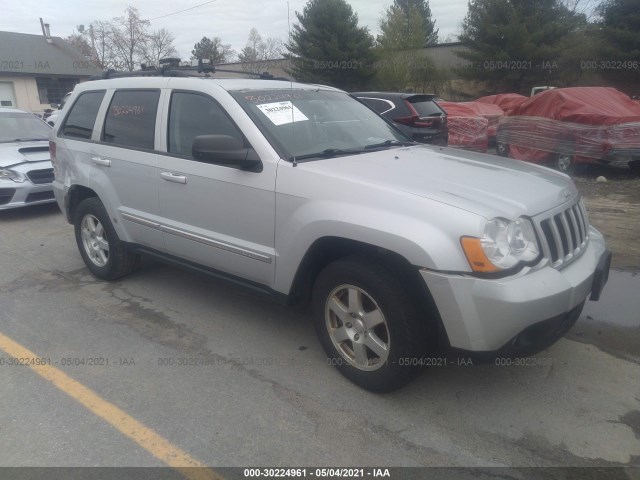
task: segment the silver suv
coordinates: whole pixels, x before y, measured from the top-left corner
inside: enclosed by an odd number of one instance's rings
[[[113,280],[134,271],[141,255],[148,255],[229,280],[288,303],[310,301],[315,328],[330,361],[348,378],[370,391],[389,391],[404,385],[426,365],[443,365],[452,353],[478,359],[534,354],[561,338],[576,321],[587,298],[597,299],[607,279],[610,259],[602,235],[591,226],[576,187],[567,176],[540,166],[497,157],[413,143],[399,130],[345,92],[328,87],[269,80],[148,77],[96,80],[77,86],[51,135],[55,197],[74,229],[79,250],[89,270],[100,279]]]

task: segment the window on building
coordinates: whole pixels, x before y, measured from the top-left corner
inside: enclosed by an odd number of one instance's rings
[[[66,93],[71,92],[75,85],[79,83],[79,79],[77,78],[40,77],[36,77],[36,82],[39,96],[39,100],[41,104],[61,103],[62,99]]]

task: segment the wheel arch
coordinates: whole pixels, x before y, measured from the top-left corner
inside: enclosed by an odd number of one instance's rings
[[[320,272],[329,264],[343,258],[358,256],[365,260],[383,264],[386,268],[394,273],[395,278],[409,289],[412,296],[416,298],[422,311],[428,312],[433,315],[438,333],[438,345],[445,347],[448,343],[445,330],[437,307],[428,287],[422,279],[418,267],[413,265],[402,255],[382,247],[346,238],[331,236],[326,236],[315,240],[305,254],[296,271],[288,297],[288,304],[308,305],[315,280]]]
[[[98,194],[90,188],[80,185],[72,185],[69,189],[67,196],[66,207],[66,213],[67,221],[71,224],[73,224],[76,210],[81,201],[93,197],[98,197]]]

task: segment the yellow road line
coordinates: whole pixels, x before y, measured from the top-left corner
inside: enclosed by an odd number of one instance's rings
[[[116,406],[102,398],[90,389],[51,365],[34,365],[28,364],[29,368],[42,377],[50,382],[63,392],[80,403],[89,410],[135,442],[154,456],[169,466],[179,471],[189,480],[223,480],[219,475],[181,449],[173,445],[167,440]],[[40,357],[10,338],[0,333],[0,349],[11,357],[34,359]]]

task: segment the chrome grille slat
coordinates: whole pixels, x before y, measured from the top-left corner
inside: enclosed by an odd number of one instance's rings
[[[564,250],[559,230],[558,231],[557,225],[554,219],[549,220],[549,226],[550,226],[558,258],[558,259],[563,258]]]
[[[583,220],[582,219],[581,214],[577,205],[574,205],[572,208],[574,215],[577,220],[579,224],[580,237],[580,241],[581,247],[584,246],[585,242],[585,233],[586,233]]]
[[[565,212],[569,215],[570,223],[573,227],[573,232],[575,232],[574,243],[574,254],[581,245],[582,242],[578,224],[572,207]]]
[[[580,255],[588,243],[588,223],[586,211],[582,202],[578,201],[565,208],[560,207],[549,212],[539,218],[536,224],[541,242],[543,255],[549,260],[554,268],[560,268],[569,263]]]
[[[577,232],[573,228],[568,212],[570,210],[566,210],[562,215],[562,219],[564,228],[567,236],[567,240],[569,249],[569,253],[573,253],[577,247],[577,242],[576,240],[577,236]]]

